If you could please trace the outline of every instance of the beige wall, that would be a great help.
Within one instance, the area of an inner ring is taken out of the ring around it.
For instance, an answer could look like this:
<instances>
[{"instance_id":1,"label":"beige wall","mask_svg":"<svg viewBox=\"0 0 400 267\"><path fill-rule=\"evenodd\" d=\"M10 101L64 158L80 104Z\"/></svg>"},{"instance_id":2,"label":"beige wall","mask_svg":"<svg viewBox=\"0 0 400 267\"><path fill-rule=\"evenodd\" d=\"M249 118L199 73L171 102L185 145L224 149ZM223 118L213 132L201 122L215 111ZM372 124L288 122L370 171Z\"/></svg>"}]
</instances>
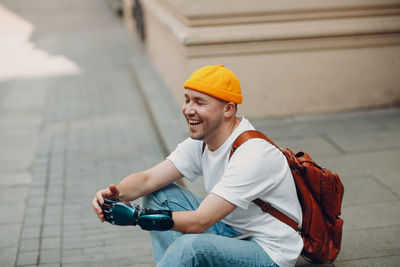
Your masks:
<instances>
[{"instance_id":1,"label":"beige wall","mask_svg":"<svg viewBox=\"0 0 400 267\"><path fill-rule=\"evenodd\" d=\"M294 0L278 1L250 0L243 5L243 1L185 1L181 0L155 1L142 1L145 9L146 41L147 50L154 64L174 95L179 106L182 100L182 89L183 83L193 70L207 64L223 64L235 72L241 81L244 98L244 104L239 108L242 114L251 118L299 113L328 112L400 103L400 1L389 0L327 1L303 0L301 6ZM210 10L211 3L219 3Z\"/></svg>"}]
</instances>

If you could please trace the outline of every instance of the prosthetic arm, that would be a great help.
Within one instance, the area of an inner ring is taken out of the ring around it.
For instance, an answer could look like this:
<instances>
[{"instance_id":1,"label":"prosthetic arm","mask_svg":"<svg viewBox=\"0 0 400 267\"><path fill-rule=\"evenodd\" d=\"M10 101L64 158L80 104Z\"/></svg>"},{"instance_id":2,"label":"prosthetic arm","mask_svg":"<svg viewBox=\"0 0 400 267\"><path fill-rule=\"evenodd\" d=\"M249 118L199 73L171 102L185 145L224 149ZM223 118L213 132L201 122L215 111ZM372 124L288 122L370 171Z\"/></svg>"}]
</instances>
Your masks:
<instances>
[{"instance_id":1,"label":"prosthetic arm","mask_svg":"<svg viewBox=\"0 0 400 267\"><path fill-rule=\"evenodd\" d=\"M101 207L103 211L105 221L106 221L112 224L123 226L132 225L138 225L144 230L152 230L161 231L170 230L174 225L172 218L172 212L168 210L159 210L143 209L136 205L116 199L104 199L104 203Z\"/></svg>"}]
</instances>

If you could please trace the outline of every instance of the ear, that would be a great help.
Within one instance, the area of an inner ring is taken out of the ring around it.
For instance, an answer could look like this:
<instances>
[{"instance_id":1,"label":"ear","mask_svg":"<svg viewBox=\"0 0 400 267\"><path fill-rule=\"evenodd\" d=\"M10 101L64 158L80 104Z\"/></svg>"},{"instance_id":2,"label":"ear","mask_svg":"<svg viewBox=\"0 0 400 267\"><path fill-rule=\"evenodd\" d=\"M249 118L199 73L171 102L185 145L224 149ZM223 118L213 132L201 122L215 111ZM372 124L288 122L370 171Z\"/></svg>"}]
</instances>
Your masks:
<instances>
[{"instance_id":1,"label":"ear","mask_svg":"<svg viewBox=\"0 0 400 267\"><path fill-rule=\"evenodd\" d=\"M228 102L225 104L224 115L227 118L234 116L236 112L236 107L235 103L231 102Z\"/></svg>"}]
</instances>

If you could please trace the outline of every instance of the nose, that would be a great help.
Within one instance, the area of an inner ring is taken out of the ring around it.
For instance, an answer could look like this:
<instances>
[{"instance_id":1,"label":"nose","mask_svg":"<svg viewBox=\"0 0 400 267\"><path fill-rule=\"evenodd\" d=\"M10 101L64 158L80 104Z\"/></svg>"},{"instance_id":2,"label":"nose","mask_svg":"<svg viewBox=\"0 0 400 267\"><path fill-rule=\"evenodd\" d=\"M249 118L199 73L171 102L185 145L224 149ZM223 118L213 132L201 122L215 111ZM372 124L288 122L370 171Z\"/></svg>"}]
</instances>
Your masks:
<instances>
[{"instance_id":1,"label":"nose","mask_svg":"<svg viewBox=\"0 0 400 267\"><path fill-rule=\"evenodd\" d=\"M183 113L186 115L191 115L195 114L195 111L192 104L190 103L185 103L183 106Z\"/></svg>"}]
</instances>

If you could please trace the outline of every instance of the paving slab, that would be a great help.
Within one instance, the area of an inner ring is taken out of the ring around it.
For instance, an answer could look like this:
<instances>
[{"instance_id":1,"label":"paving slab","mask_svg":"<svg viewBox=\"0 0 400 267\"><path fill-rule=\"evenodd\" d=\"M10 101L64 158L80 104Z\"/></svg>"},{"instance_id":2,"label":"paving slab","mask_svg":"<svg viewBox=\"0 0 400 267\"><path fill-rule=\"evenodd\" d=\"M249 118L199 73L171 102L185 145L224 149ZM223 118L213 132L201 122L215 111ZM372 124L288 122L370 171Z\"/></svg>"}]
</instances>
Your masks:
<instances>
[{"instance_id":1,"label":"paving slab","mask_svg":"<svg viewBox=\"0 0 400 267\"><path fill-rule=\"evenodd\" d=\"M331 156L324 156L314 157L314 159L323 166L336 172L340 175L342 173L364 174L391 171L396 172L400 170L400 165L398 164L398 160L400 156L400 150L382 150L377 151L370 151L363 153L343 154L337 157Z\"/></svg>"},{"instance_id":2,"label":"paving slab","mask_svg":"<svg viewBox=\"0 0 400 267\"><path fill-rule=\"evenodd\" d=\"M32 238L28 239L21 239L20 242L19 250L22 252L35 251L39 251L40 247L40 242L39 238Z\"/></svg>"},{"instance_id":3,"label":"paving slab","mask_svg":"<svg viewBox=\"0 0 400 267\"><path fill-rule=\"evenodd\" d=\"M0 225L5 224L15 224L17 225L22 223L24 217L25 207L24 203L20 202L21 201L17 201L12 204L14 205L6 204L7 203L0 204L0 214L2 214L2 216L0 216ZM19 234L18 232L17 237Z\"/></svg>"},{"instance_id":4,"label":"paving slab","mask_svg":"<svg viewBox=\"0 0 400 267\"><path fill-rule=\"evenodd\" d=\"M23 242L26 239L39 239L41 231L41 225L32 226L25 223L21 234L21 241L19 242Z\"/></svg>"},{"instance_id":5,"label":"paving slab","mask_svg":"<svg viewBox=\"0 0 400 267\"><path fill-rule=\"evenodd\" d=\"M400 204L397 200L396 202L388 202L368 204L349 206L343 207L341 216L344 220L343 228L345 231L365 229L385 227L394 226L399 225L400 219Z\"/></svg>"},{"instance_id":6,"label":"paving slab","mask_svg":"<svg viewBox=\"0 0 400 267\"><path fill-rule=\"evenodd\" d=\"M0 266L14 266L16 261L17 249L18 249L16 245L15 247L12 247L0 248Z\"/></svg>"},{"instance_id":7,"label":"paving slab","mask_svg":"<svg viewBox=\"0 0 400 267\"><path fill-rule=\"evenodd\" d=\"M271 138L295 137L299 137L306 136L304 137L316 136L328 133L334 133L338 134L343 133L350 133L348 134L370 131L376 131L380 129L380 124L364 115L363 113L353 113L338 113L334 115L331 114L321 115L299 116L283 118L265 119L254 119L252 121L256 128L261 130Z\"/></svg>"},{"instance_id":8,"label":"paving slab","mask_svg":"<svg viewBox=\"0 0 400 267\"><path fill-rule=\"evenodd\" d=\"M339 146L342 150L348 152L346 153L353 152L372 151L388 149L400 149L400 129L393 129L391 130L387 130L371 132L368 132L360 134L344 134L346 133L338 134L328 134L329 138Z\"/></svg>"},{"instance_id":9,"label":"paving slab","mask_svg":"<svg viewBox=\"0 0 400 267\"><path fill-rule=\"evenodd\" d=\"M21 186L29 186L31 183L32 179L32 175L30 172L26 171L14 171L10 172L4 172L0 173L0 188L6 187Z\"/></svg>"},{"instance_id":10,"label":"paving slab","mask_svg":"<svg viewBox=\"0 0 400 267\"><path fill-rule=\"evenodd\" d=\"M0 119L0 132L5 133L25 134L30 133L36 133L42 122L42 115L28 112L27 113L9 112L2 112Z\"/></svg>"},{"instance_id":11,"label":"paving slab","mask_svg":"<svg viewBox=\"0 0 400 267\"><path fill-rule=\"evenodd\" d=\"M17 187L10 187L0 188L0 200L1 206L5 206L9 205L11 210L13 207L9 204L14 203L15 203L15 196L18 196L19 198L26 199L28 192L29 188L26 186L19 186ZM7 214L8 212L4 213Z\"/></svg>"},{"instance_id":12,"label":"paving slab","mask_svg":"<svg viewBox=\"0 0 400 267\"><path fill-rule=\"evenodd\" d=\"M39 267L59 267L61 266L60 263L41 263L40 262Z\"/></svg>"},{"instance_id":13,"label":"paving slab","mask_svg":"<svg viewBox=\"0 0 400 267\"><path fill-rule=\"evenodd\" d=\"M21 226L21 224L13 223L3 223L1 224L0 225L1 229L5 229L5 231L0 231L0 238L1 242L0 243L0 247L1 249L5 248L9 248L13 247L17 248L18 244L19 237L19 233ZM4 212L3 215L1 216L4 216Z\"/></svg>"},{"instance_id":14,"label":"paving slab","mask_svg":"<svg viewBox=\"0 0 400 267\"><path fill-rule=\"evenodd\" d=\"M397 107L391 107L393 108L388 108L382 109L372 110L367 113L367 116L375 121L381 125L381 128L388 129L400 129L400 109Z\"/></svg>"},{"instance_id":15,"label":"paving slab","mask_svg":"<svg viewBox=\"0 0 400 267\"><path fill-rule=\"evenodd\" d=\"M38 263L39 251L29 251L25 252L22 252L18 253L18 255L16 263L17 266L30 265L35 265Z\"/></svg>"},{"instance_id":16,"label":"paving slab","mask_svg":"<svg viewBox=\"0 0 400 267\"><path fill-rule=\"evenodd\" d=\"M374 177L375 177L383 184L393 192L399 197L400 197L400 171L398 170L389 170L391 169L383 171L378 172L374 172Z\"/></svg>"},{"instance_id":17,"label":"paving slab","mask_svg":"<svg viewBox=\"0 0 400 267\"><path fill-rule=\"evenodd\" d=\"M25 80L21 79L19 80L14 80L10 89L6 95L2 100L1 110L6 111L15 111L29 113L37 114L42 112L47 91L47 87L46 80L40 79L29 79Z\"/></svg>"},{"instance_id":18,"label":"paving slab","mask_svg":"<svg viewBox=\"0 0 400 267\"><path fill-rule=\"evenodd\" d=\"M40 264L47 263L55 263L59 264L59 263L61 260L61 253L60 249L56 248L57 249L48 249L42 250L40 254L40 258L39 262Z\"/></svg>"},{"instance_id":19,"label":"paving slab","mask_svg":"<svg viewBox=\"0 0 400 267\"><path fill-rule=\"evenodd\" d=\"M400 235L400 225L395 226L373 228L360 230L344 231L342 239L342 249L337 259L338 262L343 261L364 259L373 257L375 258L390 257L396 255L400 255L400 242L398 242Z\"/></svg>"},{"instance_id":20,"label":"paving slab","mask_svg":"<svg viewBox=\"0 0 400 267\"><path fill-rule=\"evenodd\" d=\"M342 175L341 180L345 188L345 192L343 202L343 207L352 206L365 205L369 205L377 203L395 202L399 200L398 196L393 193L390 189L384 186L371 175L353 176Z\"/></svg>"},{"instance_id":21,"label":"paving slab","mask_svg":"<svg viewBox=\"0 0 400 267\"><path fill-rule=\"evenodd\" d=\"M390 256L373 258L369 258L367 257L363 259L346 261L336 261L335 264L336 267L356 267L377 266L394 267L398 267L399 265L400 259L400 255L393 255L395 256Z\"/></svg>"}]
</instances>

